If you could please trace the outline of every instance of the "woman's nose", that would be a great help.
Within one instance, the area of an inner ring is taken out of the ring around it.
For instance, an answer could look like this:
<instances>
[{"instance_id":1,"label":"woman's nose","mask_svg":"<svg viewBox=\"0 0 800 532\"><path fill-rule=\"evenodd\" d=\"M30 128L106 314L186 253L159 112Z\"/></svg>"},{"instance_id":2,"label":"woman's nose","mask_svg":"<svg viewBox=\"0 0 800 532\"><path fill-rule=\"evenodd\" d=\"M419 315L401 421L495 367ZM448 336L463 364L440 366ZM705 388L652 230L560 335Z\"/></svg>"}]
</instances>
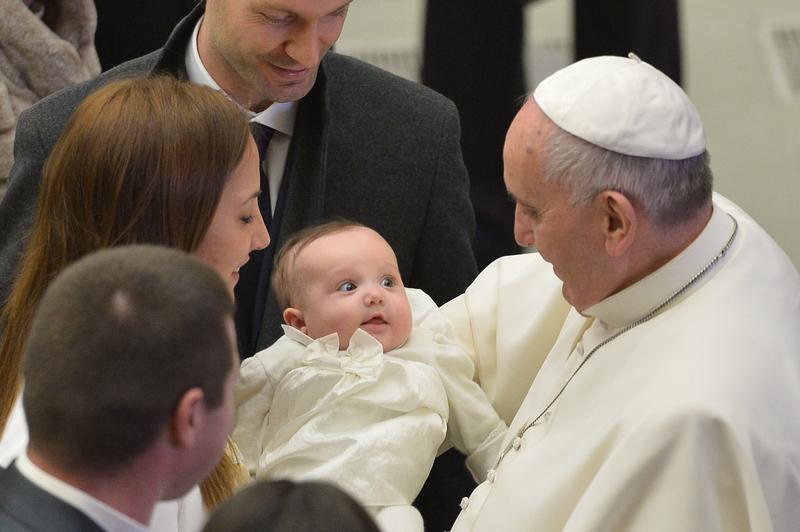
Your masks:
<instances>
[{"instance_id":1,"label":"woman's nose","mask_svg":"<svg viewBox=\"0 0 800 532\"><path fill-rule=\"evenodd\" d=\"M271 239L260 212L258 212L257 219L255 222L255 229L252 240L252 246L253 250L258 250L266 248L271 243Z\"/></svg>"}]
</instances>

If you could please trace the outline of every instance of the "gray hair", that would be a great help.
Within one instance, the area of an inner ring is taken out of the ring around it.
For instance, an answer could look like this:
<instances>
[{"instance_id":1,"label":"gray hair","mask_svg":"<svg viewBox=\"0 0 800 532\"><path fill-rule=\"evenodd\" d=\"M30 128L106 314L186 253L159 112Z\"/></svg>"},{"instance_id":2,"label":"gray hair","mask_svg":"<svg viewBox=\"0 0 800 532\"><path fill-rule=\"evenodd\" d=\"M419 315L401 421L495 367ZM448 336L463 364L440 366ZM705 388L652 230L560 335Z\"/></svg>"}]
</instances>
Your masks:
<instances>
[{"instance_id":1,"label":"gray hair","mask_svg":"<svg viewBox=\"0 0 800 532\"><path fill-rule=\"evenodd\" d=\"M686 159L672 160L625 155L602 148L583 140L556 126L552 128L544 147L544 180L559 180L571 190L573 204L587 203L603 190L614 190L622 193L640 204L654 223L661 228L677 227L687 220L711 198L713 178L709 163L710 158L708 152Z\"/></svg>"}]
</instances>

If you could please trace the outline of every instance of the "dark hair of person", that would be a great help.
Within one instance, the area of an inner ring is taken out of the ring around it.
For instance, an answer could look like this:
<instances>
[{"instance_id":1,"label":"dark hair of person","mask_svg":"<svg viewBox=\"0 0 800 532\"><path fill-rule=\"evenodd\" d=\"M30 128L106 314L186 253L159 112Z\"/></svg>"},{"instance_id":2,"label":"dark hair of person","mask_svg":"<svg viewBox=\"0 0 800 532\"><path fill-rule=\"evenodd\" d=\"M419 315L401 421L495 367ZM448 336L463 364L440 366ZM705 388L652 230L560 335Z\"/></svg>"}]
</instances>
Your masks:
<instances>
[{"instance_id":1,"label":"dark hair of person","mask_svg":"<svg viewBox=\"0 0 800 532\"><path fill-rule=\"evenodd\" d=\"M207 522L203 532L379 532L378 526L363 507L353 498L336 486L322 482L295 482L288 480L263 480L250 485L219 506Z\"/></svg>"},{"instance_id":2,"label":"dark hair of person","mask_svg":"<svg viewBox=\"0 0 800 532\"><path fill-rule=\"evenodd\" d=\"M285 309L291 306L299 286L294 278L295 265L296 259L300 252L311 243L325 236L341 232L352 228L367 227L356 221L343 218L338 218L307 227L292 235L282 246L275 255L272 279L272 288L280 309Z\"/></svg>"},{"instance_id":3,"label":"dark hair of person","mask_svg":"<svg viewBox=\"0 0 800 532\"><path fill-rule=\"evenodd\" d=\"M191 388L201 388L207 409L218 409L224 398L224 385L230 371L234 371L235 341L231 333L234 308L229 290L214 270L184 252L165 247L138 245L93 252L63 270L46 290L31 325L24 354L23 373L25 381L23 400L30 436L30 446L67 471L90 471L96 474L111 474L130 464L167 429L180 399Z\"/></svg>"}]
</instances>

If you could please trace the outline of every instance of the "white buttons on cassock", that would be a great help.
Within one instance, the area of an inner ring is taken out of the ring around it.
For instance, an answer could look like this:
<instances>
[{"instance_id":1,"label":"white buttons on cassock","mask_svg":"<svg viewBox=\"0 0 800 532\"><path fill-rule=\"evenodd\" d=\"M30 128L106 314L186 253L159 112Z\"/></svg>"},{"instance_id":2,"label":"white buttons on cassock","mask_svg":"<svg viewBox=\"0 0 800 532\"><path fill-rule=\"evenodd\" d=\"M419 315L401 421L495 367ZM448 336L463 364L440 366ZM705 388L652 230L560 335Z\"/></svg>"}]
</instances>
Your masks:
<instances>
[{"instance_id":1,"label":"white buttons on cassock","mask_svg":"<svg viewBox=\"0 0 800 532\"><path fill-rule=\"evenodd\" d=\"M469 505L470 501L468 497L463 497L460 502L460 507L462 511L467 509Z\"/></svg>"},{"instance_id":2,"label":"white buttons on cassock","mask_svg":"<svg viewBox=\"0 0 800 532\"><path fill-rule=\"evenodd\" d=\"M516 437L513 441L512 446L514 450L519 450L521 446L521 439L520 437Z\"/></svg>"},{"instance_id":3,"label":"white buttons on cassock","mask_svg":"<svg viewBox=\"0 0 800 532\"><path fill-rule=\"evenodd\" d=\"M492 469L489 469L487 473L487 479L489 483L494 483L495 481L496 474L496 470Z\"/></svg>"}]
</instances>

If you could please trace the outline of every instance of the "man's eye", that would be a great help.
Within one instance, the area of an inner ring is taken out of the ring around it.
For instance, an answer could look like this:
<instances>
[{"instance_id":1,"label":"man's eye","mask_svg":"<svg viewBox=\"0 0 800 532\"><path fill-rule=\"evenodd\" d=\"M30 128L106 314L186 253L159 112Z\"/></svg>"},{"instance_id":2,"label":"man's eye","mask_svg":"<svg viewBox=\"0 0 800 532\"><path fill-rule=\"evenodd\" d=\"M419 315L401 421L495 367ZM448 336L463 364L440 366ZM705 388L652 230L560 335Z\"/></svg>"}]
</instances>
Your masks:
<instances>
[{"instance_id":1,"label":"man's eye","mask_svg":"<svg viewBox=\"0 0 800 532\"><path fill-rule=\"evenodd\" d=\"M354 283L347 281L349 282L344 282L340 284L337 290L339 291L346 292L352 291L356 289L356 285Z\"/></svg>"},{"instance_id":2,"label":"man's eye","mask_svg":"<svg viewBox=\"0 0 800 532\"><path fill-rule=\"evenodd\" d=\"M394 287L396 283L392 277L386 277L381 280L381 285L384 287Z\"/></svg>"},{"instance_id":3,"label":"man's eye","mask_svg":"<svg viewBox=\"0 0 800 532\"><path fill-rule=\"evenodd\" d=\"M287 25L293 22L293 18L289 15L279 16L272 16L264 13L263 17L266 23L274 26L278 26Z\"/></svg>"},{"instance_id":4,"label":"man's eye","mask_svg":"<svg viewBox=\"0 0 800 532\"><path fill-rule=\"evenodd\" d=\"M250 215L248 216L243 216L241 219L241 221L245 224L249 224L253 222L255 218L254 216Z\"/></svg>"}]
</instances>

